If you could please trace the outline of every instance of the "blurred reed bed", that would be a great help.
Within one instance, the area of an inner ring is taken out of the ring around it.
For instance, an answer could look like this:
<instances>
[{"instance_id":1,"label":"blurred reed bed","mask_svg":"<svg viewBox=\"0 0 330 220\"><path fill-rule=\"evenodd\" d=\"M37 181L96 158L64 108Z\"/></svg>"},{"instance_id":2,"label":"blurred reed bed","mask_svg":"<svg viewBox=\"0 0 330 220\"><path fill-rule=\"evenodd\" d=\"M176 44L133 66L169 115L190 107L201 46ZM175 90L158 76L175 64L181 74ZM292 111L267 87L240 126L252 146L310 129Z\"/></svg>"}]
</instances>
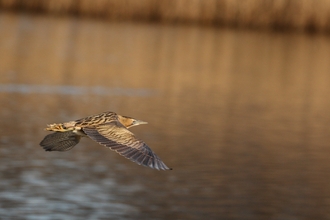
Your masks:
<instances>
[{"instance_id":1,"label":"blurred reed bed","mask_svg":"<svg viewBox=\"0 0 330 220\"><path fill-rule=\"evenodd\" d=\"M83 16L90 16L116 20L138 20L177 23L197 23L207 25L217 25L234 26L255 28L288 29L314 31L330 31L330 0L24 0L0 0L0 8L3 10L19 10L60 14L71 14Z\"/></svg>"}]
</instances>

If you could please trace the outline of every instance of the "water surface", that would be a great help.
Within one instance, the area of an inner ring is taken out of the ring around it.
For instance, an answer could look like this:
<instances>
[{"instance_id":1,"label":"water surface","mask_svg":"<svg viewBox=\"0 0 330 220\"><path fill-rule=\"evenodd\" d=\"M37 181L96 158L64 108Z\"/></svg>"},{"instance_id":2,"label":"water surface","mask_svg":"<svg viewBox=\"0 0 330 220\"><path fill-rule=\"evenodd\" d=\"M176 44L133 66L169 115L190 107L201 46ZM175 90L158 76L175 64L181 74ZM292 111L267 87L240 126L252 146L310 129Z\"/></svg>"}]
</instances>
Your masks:
<instances>
[{"instance_id":1,"label":"water surface","mask_svg":"<svg viewBox=\"0 0 330 220\"><path fill-rule=\"evenodd\" d=\"M1 13L0 21L0 219L245 219L330 219L330 178L329 147L330 101L329 97L330 67L330 42L328 36L261 32L242 30L218 29L189 26L166 26L150 24L111 23L95 20ZM88 139L83 139L78 146L67 152L45 152L38 144L47 132L43 130L46 124L71 120L109 110L146 121L150 124L131 128L133 132L151 147L173 171L162 172L139 166Z\"/></svg>"}]
</instances>

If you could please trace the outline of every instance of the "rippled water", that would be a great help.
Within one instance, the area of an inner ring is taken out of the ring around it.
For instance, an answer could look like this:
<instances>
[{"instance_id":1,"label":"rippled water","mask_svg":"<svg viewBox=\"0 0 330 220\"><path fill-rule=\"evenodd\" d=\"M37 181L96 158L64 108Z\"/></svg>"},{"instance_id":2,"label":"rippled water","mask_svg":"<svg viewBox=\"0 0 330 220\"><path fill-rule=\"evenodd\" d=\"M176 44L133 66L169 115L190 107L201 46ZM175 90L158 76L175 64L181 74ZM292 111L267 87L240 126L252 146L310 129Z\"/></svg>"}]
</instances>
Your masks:
<instances>
[{"instance_id":1,"label":"rippled water","mask_svg":"<svg viewBox=\"0 0 330 220\"><path fill-rule=\"evenodd\" d=\"M0 196L0 219L240 219L330 219L329 111L330 107L329 91L330 73L330 42L328 36L260 32L206 28L190 26L166 26L150 24L113 23L84 19L7 14L1 13L0 18ZM68 121L108 110L147 121L149 125L143 125L130 129L151 147L173 171L157 171L136 165L88 139L83 139L78 146L67 152L45 152L38 144L47 133L43 128L50 123Z\"/></svg>"}]
</instances>

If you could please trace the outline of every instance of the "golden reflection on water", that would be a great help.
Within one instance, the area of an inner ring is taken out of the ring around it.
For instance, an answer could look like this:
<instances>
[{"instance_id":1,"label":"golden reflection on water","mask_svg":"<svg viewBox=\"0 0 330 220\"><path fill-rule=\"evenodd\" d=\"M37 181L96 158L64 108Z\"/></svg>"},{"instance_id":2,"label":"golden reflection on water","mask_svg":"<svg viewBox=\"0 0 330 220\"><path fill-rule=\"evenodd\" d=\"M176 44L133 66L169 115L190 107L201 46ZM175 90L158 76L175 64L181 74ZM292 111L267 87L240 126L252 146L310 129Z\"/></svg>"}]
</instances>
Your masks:
<instances>
[{"instance_id":1,"label":"golden reflection on water","mask_svg":"<svg viewBox=\"0 0 330 220\"><path fill-rule=\"evenodd\" d=\"M116 23L68 18L7 14L1 13L0 18L0 75L0 122L0 217L6 218L49 219L105 219L110 218L133 219L330 219L329 162L329 118L330 102L328 95L330 42L327 36L256 32L183 26L166 26L143 24ZM131 130L150 145L166 164L175 169L169 172L159 172L138 166L89 140L84 140L72 150L64 153L46 153L37 145L46 133L43 129L47 123L67 121L109 110L150 122L145 126L139 126Z\"/></svg>"}]
</instances>

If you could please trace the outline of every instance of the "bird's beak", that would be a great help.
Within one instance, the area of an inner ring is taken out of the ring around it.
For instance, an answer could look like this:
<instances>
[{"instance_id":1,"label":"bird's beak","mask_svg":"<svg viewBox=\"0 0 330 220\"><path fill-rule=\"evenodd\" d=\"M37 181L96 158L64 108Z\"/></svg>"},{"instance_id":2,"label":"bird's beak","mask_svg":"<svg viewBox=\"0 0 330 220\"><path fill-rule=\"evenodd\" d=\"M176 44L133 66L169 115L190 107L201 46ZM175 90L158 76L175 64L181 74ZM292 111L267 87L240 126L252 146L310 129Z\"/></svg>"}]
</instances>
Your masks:
<instances>
[{"instance_id":1,"label":"bird's beak","mask_svg":"<svg viewBox=\"0 0 330 220\"><path fill-rule=\"evenodd\" d=\"M149 123L144 121L139 120L135 120L134 125L147 124Z\"/></svg>"}]
</instances>

